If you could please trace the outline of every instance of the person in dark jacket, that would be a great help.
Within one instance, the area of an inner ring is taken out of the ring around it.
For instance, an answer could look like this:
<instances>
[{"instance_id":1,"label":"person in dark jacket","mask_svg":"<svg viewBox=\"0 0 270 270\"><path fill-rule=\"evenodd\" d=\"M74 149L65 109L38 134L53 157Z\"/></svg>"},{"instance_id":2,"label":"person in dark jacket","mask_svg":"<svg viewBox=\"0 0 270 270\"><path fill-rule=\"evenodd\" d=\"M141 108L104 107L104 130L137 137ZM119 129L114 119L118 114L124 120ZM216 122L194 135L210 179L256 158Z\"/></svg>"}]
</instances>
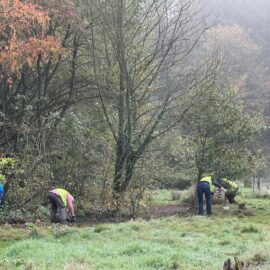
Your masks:
<instances>
[{"instance_id":1,"label":"person in dark jacket","mask_svg":"<svg viewBox=\"0 0 270 270\"><path fill-rule=\"evenodd\" d=\"M215 186L221 190L226 191L217 181L217 178L210 176L206 176L202 178L201 178L197 184L197 189L199 205L199 209L198 213L199 215L203 215L204 214L203 203L203 195L205 195L206 202L206 206L207 214L210 216L212 214L211 203L211 194L213 194L215 189Z\"/></svg>"},{"instance_id":2,"label":"person in dark jacket","mask_svg":"<svg viewBox=\"0 0 270 270\"><path fill-rule=\"evenodd\" d=\"M0 183L0 206L1 206L3 202L4 192L4 188L3 184Z\"/></svg>"}]
</instances>

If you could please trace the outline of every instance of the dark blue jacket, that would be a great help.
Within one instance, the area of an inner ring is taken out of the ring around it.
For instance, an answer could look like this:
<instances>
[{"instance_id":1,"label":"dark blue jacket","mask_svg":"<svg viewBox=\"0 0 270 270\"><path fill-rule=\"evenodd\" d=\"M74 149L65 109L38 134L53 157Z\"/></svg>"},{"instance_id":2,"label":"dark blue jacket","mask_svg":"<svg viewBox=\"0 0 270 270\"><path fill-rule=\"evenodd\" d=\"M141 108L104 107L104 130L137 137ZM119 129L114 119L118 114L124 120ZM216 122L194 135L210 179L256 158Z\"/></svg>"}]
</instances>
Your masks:
<instances>
[{"instance_id":1,"label":"dark blue jacket","mask_svg":"<svg viewBox=\"0 0 270 270\"><path fill-rule=\"evenodd\" d=\"M0 205L1 205L3 197L4 197L4 189L2 184L0 182Z\"/></svg>"},{"instance_id":2,"label":"dark blue jacket","mask_svg":"<svg viewBox=\"0 0 270 270\"><path fill-rule=\"evenodd\" d=\"M219 188L223 187L222 186L222 184L221 186L218 182L217 183L218 179L219 178L216 177L212 178L212 184Z\"/></svg>"}]
</instances>

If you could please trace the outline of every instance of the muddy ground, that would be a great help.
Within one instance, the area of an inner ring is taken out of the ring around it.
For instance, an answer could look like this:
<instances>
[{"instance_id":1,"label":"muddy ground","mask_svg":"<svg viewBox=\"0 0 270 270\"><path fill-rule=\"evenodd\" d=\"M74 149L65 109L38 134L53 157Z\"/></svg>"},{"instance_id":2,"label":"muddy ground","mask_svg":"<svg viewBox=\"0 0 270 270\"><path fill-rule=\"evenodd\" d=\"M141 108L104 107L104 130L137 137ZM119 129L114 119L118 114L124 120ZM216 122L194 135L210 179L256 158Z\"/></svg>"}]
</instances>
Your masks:
<instances>
[{"instance_id":1,"label":"muddy ground","mask_svg":"<svg viewBox=\"0 0 270 270\"><path fill-rule=\"evenodd\" d=\"M81 227L104 223L115 223L122 222L135 219L140 218L148 220L154 218L166 217L176 215L181 216L185 216L189 215L193 213L191 205L187 204L176 204L174 205L157 205L149 207L148 209L142 212L135 218L129 215L109 214L89 212L86 216L82 218L78 218L77 223L72 223L68 222L68 224L77 226ZM17 221L14 220L1 225L9 226L17 228L27 228L27 222ZM35 225L45 226L50 224L48 220L37 220Z\"/></svg>"}]
</instances>

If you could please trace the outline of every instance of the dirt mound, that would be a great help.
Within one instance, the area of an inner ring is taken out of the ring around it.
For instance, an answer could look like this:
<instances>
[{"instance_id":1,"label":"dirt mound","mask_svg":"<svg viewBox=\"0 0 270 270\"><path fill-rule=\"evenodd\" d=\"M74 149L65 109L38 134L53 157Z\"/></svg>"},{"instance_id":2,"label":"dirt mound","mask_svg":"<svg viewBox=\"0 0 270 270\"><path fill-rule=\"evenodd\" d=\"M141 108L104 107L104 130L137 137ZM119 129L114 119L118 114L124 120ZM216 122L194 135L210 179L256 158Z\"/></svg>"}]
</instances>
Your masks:
<instances>
[{"instance_id":1,"label":"dirt mound","mask_svg":"<svg viewBox=\"0 0 270 270\"><path fill-rule=\"evenodd\" d=\"M248 209L247 208L245 205L246 204L239 204L239 207L237 211L235 211L235 214L239 216L256 216L256 212L253 211Z\"/></svg>"}]
</instances>

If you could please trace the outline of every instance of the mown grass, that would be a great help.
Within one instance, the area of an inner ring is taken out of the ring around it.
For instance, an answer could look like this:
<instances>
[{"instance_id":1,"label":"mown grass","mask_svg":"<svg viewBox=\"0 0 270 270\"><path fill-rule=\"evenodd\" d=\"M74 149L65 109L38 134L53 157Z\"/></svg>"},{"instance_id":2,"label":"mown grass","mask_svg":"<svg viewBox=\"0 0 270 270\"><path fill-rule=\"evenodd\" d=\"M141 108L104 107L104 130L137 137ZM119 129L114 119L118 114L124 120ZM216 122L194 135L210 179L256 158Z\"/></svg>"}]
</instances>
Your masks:
<instances>
[{"instance_id":1,"label":"mown grass","mask_svg":"<svg viewBox=\"0 0 270 270\"><path fill-rule=\"evenodd\" d=\"M252 262L252 270L270 270L269 252L270 248L270 212L268 199L256 198L244 196L237 199L247 204L248 209L254 210L254 215L249 216L236 212L238 207L234 206L224 212L223 205L214 205L214 216L210 218L194 216L186 217L171 217L147 221L139 220L116 224L104 224L83 228L62 226L36 227L30 224L29 229L14 229L7 227L0 228L0 269L67 269L92 269L112 269L139 270L156 269L163 270L174 269L197 270L201 269L208 270L222 269L223 263L227 258L238 257L242 260Z\"/></svg>"}]
</instances>

